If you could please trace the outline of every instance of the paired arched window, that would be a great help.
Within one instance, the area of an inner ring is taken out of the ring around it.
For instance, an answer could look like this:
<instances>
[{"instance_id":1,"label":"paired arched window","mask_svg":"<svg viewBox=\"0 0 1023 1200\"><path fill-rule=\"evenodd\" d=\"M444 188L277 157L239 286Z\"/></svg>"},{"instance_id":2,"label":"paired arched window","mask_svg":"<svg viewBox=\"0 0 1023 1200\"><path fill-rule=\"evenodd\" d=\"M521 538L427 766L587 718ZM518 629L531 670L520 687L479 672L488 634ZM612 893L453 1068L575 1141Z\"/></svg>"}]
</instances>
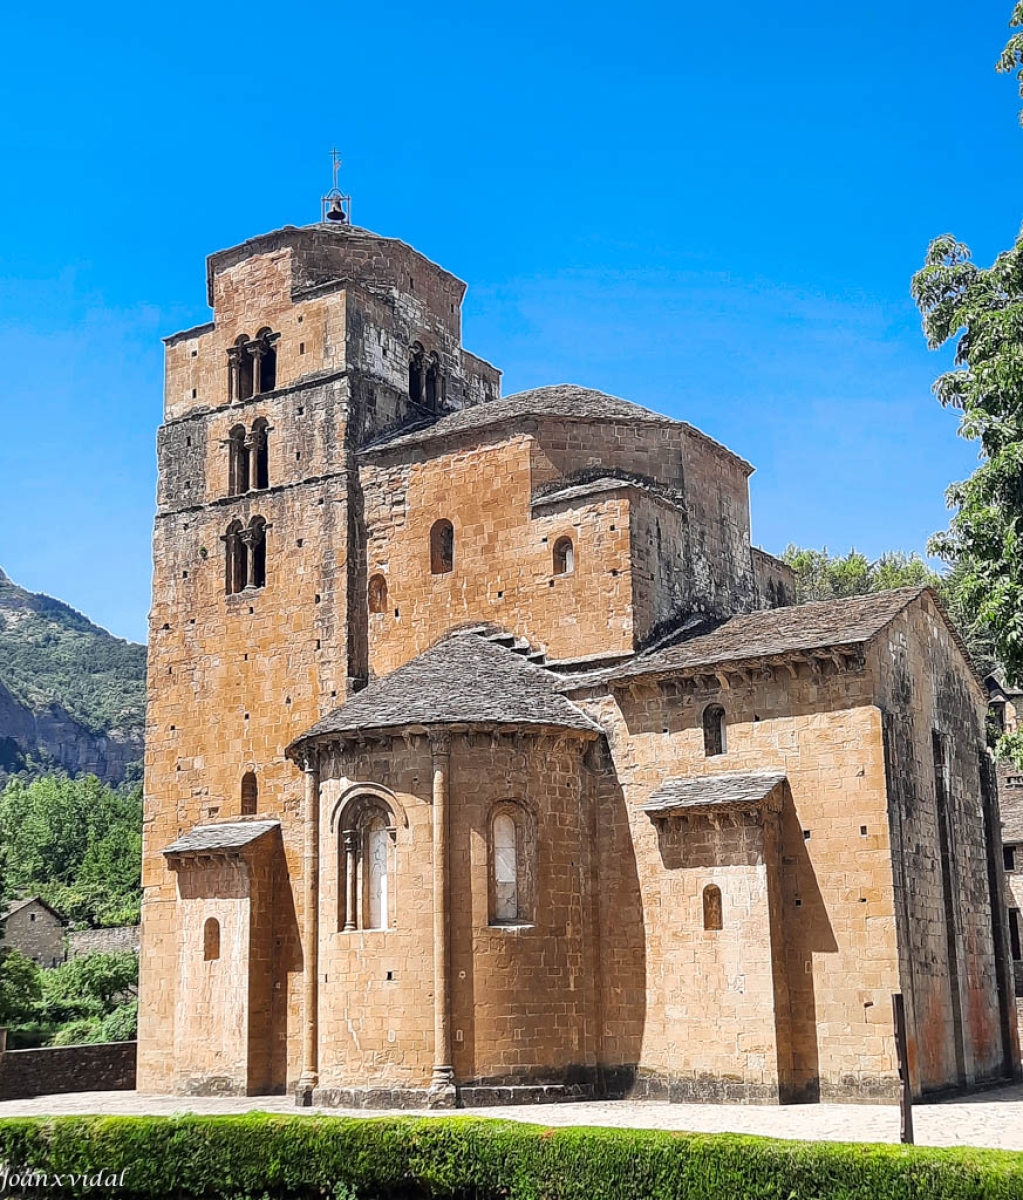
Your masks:
<instances>
[{"instance_id":1,"label":"paired arched window","mask_svg":"<svg viewBox=\"0 0 1023 1200\"><path fill-rule=\"evenodd\" d=\"M575 555L573 541L569 536L562 536L555 541L553 549L553 573L557 575L570 574L574 571L575 563Z\"/></svg>"},{"instance_id":2,"label":"paired arched window","mask_svg":"<svg viewBox=\"0 0 1023 1200\"><path fill-rule=\"evenodd\" d=\"M706 707L703 714L703 734L705 755L709 757L722 755L727 752L727 728L725 710L720 705L712 704Z\"/></svg>"},{"instance_id":3,"label":"paired arched window","mask_svg":"<svg viewBox=\"0 0 1023 1200\"><path fill-rule=\"evenodd\" d=\"M720 931L723 927L722 895L720 888L711 883L704 888L702 897L703 905L703 928L708 931Z\"/></svg>"},{"instance_id":4,"label":"paired arched window","mask_svg":"<svg viewBox=\"0 0 1023 1200\"><path fill-rule=\"evenodd\" d=\"M229 494L240 495L256 489L269 487L268 472L268 442L269 424L263 417L254 422L251 431L247 431L244 425L238 424L231 429L228 439L229 465Z\"/></svg>"},{"instance_id":5,"label":"paired arched window","mask_svg":"<svg viewBox=\"0 0 1023 1200\"><path fill-rule=\"evenodd\" d=\"M370 613L383 613L387 610L388 602L388 589L386 580L383 575L378 573L370 578L368 586L368 605Z\"/></svg>"},{"instance_id":6,"label":"paired arched window","mask_svg":"<svg viewBox=\"0 0 1023 1200\"><path fill-rule=\"evenodd\" d=\"M527 923L532 920L533 899L532 895L533 875L530 858L533 843L529 814L515 802L503 802L492 811L489 835L489 894L490 922L495 925Z\"/></svg>"},{"instance_id":7,"label":"paired arched window","mask_svg":"<svg viewBox=\"0 0 1023 1200\"><path fill-rule=\"evenodd\" d=\"M205 921L203 933L203 952L205 961L212 961L220 958L220 922L214 918L210 918Z\"/></svg>"},{"instance_id":8,"label":"paired arched window","mask_svg":"<svg viewBox=\"0 0 1023 1200\"><path fill-rule=\"evenodd\" d=\"M223 539L225 546L225 590L229 595L238 593L248 588L260 588L265 586L267 577L266 540L267 523L261 516L254 516L246 527L237 519L229 525Z\"/></svg>"},{"instance_id":9,"label":"paired arched window","mask_svg":"<svg viewBox=\"0 0 1023 1200\"><path fill-rule=\"evenodd\" d=\"M442 519L435 522L431 529L430 536L430 553L431 573L436 574L450 573L453 569L454 555L454 533L452 523L448 520Z\"/></svg>"},{"instance_id":10,"label":"paired arched window","mask_svg":"<svg viewBox=\"0 0 1023 1200\"><path fill-rule=\"evenodd\" d=\"M240 810L242 815L255 815L258 810L258 783L256 774L250 771L244 774L241 783L241 805Z\"/></svg>"},{"instance_id":11,"label":"paired arched window","mask_svg":"<svg viewBox=\"0 0 1023 1200\"><path fill-rule=\"evenodd\" d=\"M408 384L409 398L412 403L433 413L438 412L445 398L445 381L442 374L439 356L434 352L427 354L419 341L412 343L409 356Z\"/></svg>"},{"instance_id":12,"label":"paired arched window","mask_svg":"<svg viewBox=\"0 0 1023 1200\"><path fill-rule=\"evenodd\" d=\"M344 931L389 929L394 925L394 852L396 833L394 814L384 800L376 796L365 796L346 806L341 832L339 927Z\"/></svg>"},{"instance_id":13,"label":"paired arched window","mask_svg":"<svg viewBox=\"0 0 1023 1200\"><path fill-rule=\"evenodd\" d=\"M258 332L255 339L251 339L245 334L240 335L228 352L229 378L229 400L233 402L249 400L253 395L275 390L277 381L277 356L276 343L281 335L266 327Z\"/></svg>"}]
</instances>

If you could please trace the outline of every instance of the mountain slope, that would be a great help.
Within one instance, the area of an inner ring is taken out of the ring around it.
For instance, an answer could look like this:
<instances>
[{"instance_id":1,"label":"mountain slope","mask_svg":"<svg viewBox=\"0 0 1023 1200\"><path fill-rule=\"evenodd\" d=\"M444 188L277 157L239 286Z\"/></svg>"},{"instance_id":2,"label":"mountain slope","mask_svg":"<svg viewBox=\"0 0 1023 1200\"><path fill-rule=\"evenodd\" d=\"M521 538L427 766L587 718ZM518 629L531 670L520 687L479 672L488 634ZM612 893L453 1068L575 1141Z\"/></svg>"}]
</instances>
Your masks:
<instances>
[{"instance_id":1,"label":"mountain slope","mask_svg":"<svg viewBox=\"0 0 1023 1200\"><path fill-rule=\"evenodd\" d=\"M0 569L0 776L21 772L34 773L59 766L71 774L94 773L106 782L119 783L142 756L145 708L146 648L114 637L65 603L18 587Z\"/></svg>"}]
</instances>

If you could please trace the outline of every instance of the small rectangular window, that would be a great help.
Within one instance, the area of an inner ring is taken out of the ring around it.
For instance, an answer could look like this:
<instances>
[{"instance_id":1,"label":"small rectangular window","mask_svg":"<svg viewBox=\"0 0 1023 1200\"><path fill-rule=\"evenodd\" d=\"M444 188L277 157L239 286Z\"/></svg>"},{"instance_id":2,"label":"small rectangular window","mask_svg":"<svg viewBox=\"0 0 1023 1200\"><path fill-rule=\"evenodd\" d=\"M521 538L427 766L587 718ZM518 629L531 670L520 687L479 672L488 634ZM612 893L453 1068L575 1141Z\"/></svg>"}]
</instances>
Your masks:
<instances>
[{"instance_id":1,"label":"small rectangular window","mask_svg":"<svg viewBox=\"0 0 1023 1200\"><path fill-rule=\"evenodd\" d=\"M1015 963L1023 960L1023 949L1021 949L1021 944L1019 914L1019 910L1015 908L1009 909L1009 919L1011 950L1012 958Z\"/></svg>"},{"instance_id":2,"label":"small rectangular window","mask_svg":"<svg viewBox=\"0 0 1023 1200\"><path fill-rule=\"evenodd\" d=\"M1004 869L1009 872L1015 871L1015 846L1007 845L1003 847L1003 853Z\"/></svg>"}]
</instances>

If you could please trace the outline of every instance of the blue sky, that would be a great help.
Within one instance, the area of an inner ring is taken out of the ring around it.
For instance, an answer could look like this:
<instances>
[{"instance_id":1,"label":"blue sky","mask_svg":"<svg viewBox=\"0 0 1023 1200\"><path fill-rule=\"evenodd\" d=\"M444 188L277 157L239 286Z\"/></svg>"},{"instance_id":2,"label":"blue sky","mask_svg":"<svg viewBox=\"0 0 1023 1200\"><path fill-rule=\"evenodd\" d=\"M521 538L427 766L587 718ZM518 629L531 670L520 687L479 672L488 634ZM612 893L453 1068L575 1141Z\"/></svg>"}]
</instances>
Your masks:
<instances>
[{"instance_id":1,"label":"blue sky","mask_svg":"<svg viewBox=\"0 0 1023 1200\"><path fill-rule=\"evenodd\" d=\"M923 549L928 534L945 523L944 486L970 471L976 455L929 393L948 356L926 351L908 285L933 235L955 231L985 263L1014 240L1023 214L1023 140L1014 85L992 69L1007 34L1010 0L860 2L850 8L800 0L764 4L519 2L514 5L246 3L78 6L60 1L6 10L0 205L0 566L23 585L60 596L121 636L145 638L155 473L154 438L161 411L162 335L204 321L204 255L259 232L316 219L334 143L342 149L356 223L408 241L467 281L465 344L503 369L505 393L562 380L594 386L693 422L752 461L754 540L777 553L790 541L841 550Z\"/></svg>"}]
</instances>

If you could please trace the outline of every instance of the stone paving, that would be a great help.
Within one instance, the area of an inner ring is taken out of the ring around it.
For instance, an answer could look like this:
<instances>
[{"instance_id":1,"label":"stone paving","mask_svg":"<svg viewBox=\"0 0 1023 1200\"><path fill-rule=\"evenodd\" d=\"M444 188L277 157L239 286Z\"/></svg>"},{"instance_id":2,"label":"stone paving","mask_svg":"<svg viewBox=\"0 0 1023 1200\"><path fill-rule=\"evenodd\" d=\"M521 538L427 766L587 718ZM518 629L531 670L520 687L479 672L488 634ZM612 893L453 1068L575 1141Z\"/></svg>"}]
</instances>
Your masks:
<instances>
[{"instance_id":1,"label":"stone paving","mask_svg":"<svg viewBox=\"0 0 1023 1200\"><path fill-rule=\"evenodd\" d=\"M549 1126L597 1126L705 1132L731 1132L800 1139L869 1142L897 1142L899 1138L899 1111L896 1106L825 1104L778 1107L617 1101L462 1109L461 1114L526 1121ZM353 1111L337 1109L296 1109L290 1097L193 1098L126 1092L91 1092L0 1102L0 1117L80 1114L167 1115L185 1112L219 1114L258 1111L295 1114L320 1113L365 1117L400 1115L393 1111ZM917 1106L914 1111L917 1144L937 1146L967 1145L1023 1150L1023 1085L1016 1084L945 1102Z\"/></svg>"}]
</instances>

